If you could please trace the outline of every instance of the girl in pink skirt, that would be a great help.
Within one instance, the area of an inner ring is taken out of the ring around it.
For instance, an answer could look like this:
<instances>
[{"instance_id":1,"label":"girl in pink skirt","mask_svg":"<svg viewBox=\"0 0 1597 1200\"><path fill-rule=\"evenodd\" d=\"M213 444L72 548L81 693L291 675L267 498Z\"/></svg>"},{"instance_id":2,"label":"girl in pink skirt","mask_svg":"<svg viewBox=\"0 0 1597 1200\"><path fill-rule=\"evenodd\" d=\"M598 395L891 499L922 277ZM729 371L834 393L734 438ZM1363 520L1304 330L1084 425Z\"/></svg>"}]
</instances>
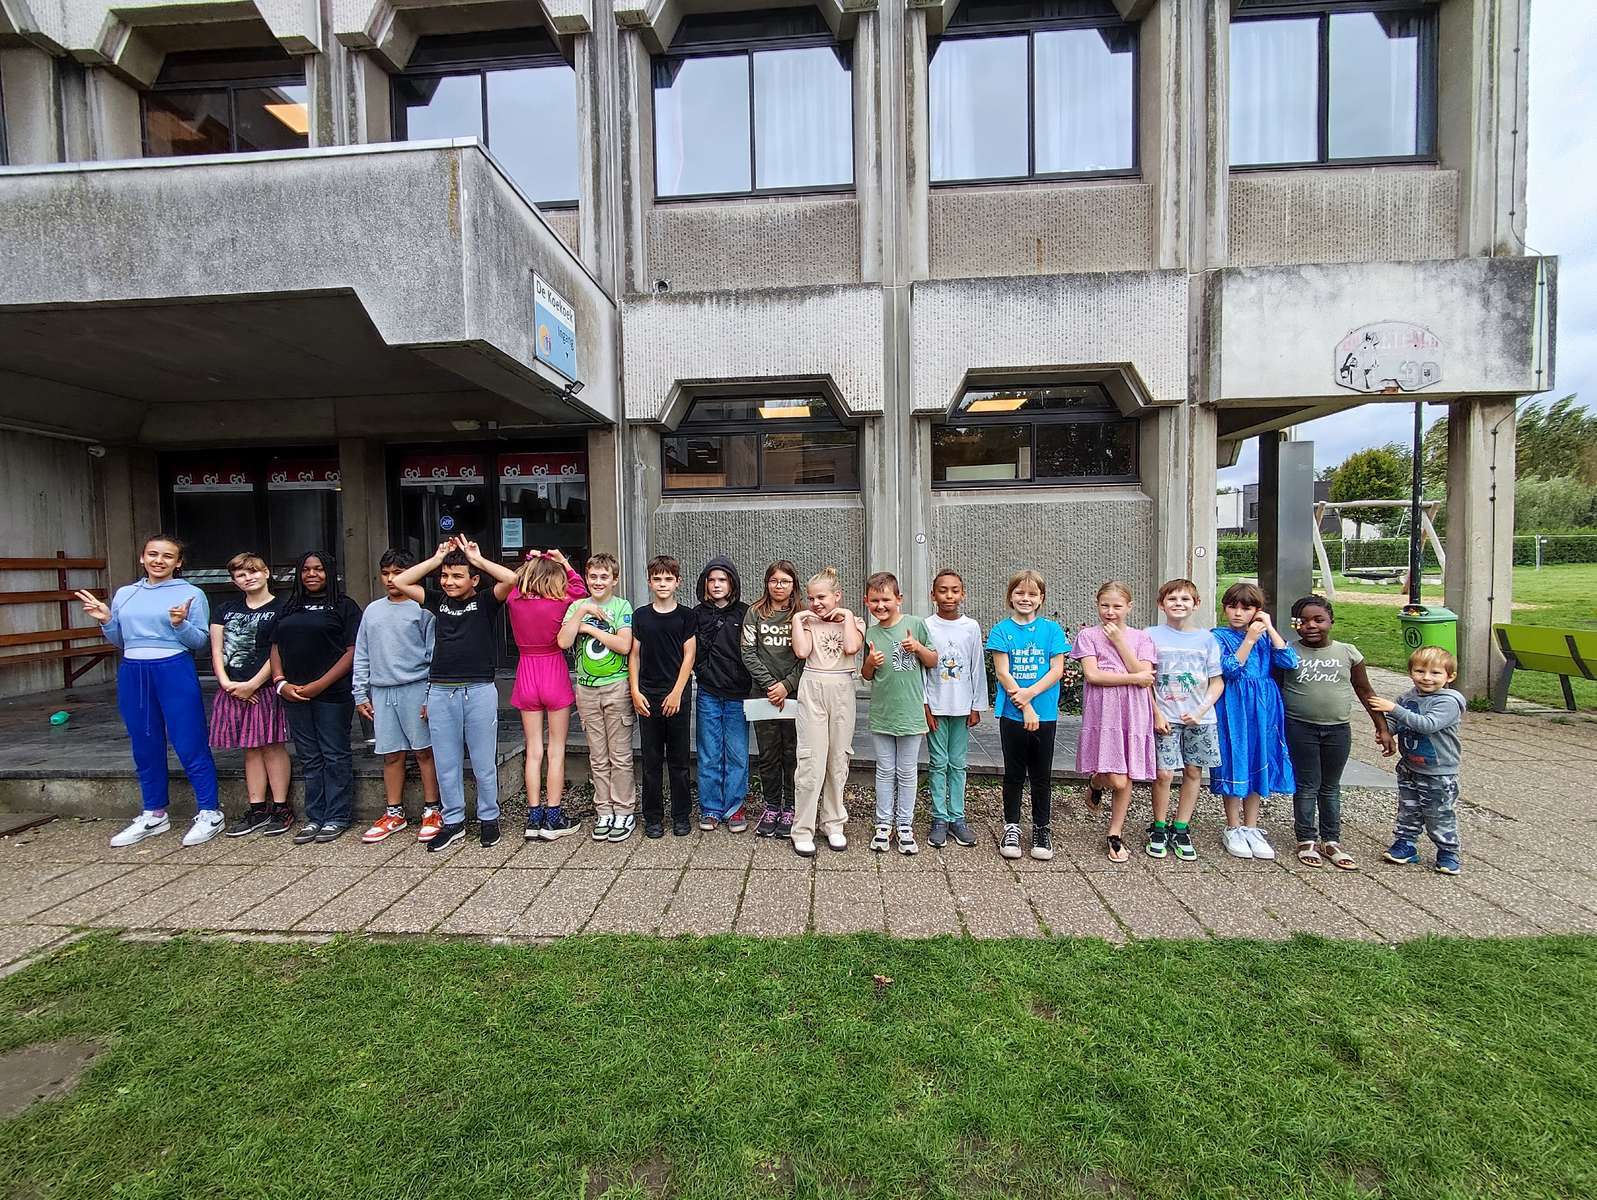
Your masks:
<instances>
[{"instance_id":1,"label":"girl in pink skirt","mask_svg":"<svg viewBox=\"0 0 1597 1200\"><path fill-rule=\"evenodd\" d=\"M1082 663L1084 686L1082 727L1077 752L1077 771L1090 776L1088 807L1097 812L1102 790L1112 790L1112 813L1107 837L1108 859L1121 864L1129 859L1121 835L1129 807L1132 781L1151 781L1155 776L1155 745L1153 727L1152 690L1157 649L1145 631L1128 627L1126 620L1132 601L1130 589L1120 581L1110 581L1101 586L1096 596L1101 625L1081 628L1070 654Z\"/></svg>"},{"instance_id":2,"label":"girl in pink skirt","mask_svg":"<svg viewBox=\"0 0 1597 1200\"><path fill-rule=\"evenodd\" d=\"M507 601L510 624L520 655L511 703L520 711L526 740L525 769L529 837L534 827L559 835L575 826L562 810L565 753L570 711L575 699L565 655L557 643L557 635L569 605L588 596L581 578L559 549L529 551ZM548 717L547 755L544 742L544 716ZM541 780L547 756L547 778ZM540 785L547 804L540 803Z\"/></svg>"},{"instance_id":3,"label":"girl in pink skirt","mask_svg":"<svg viewBox=\"0 0 1597 1200\"><path fill-rule=\"evenodd\" d=\"M291 768L286 744L290 736L282 702L270 685L269 632L284 603L270 591L270 577L266 561L252 553L240 553L226 564L233 583L244 595L213 614L210 625L212 662L218 685L210 716L209 739L212 749L242 749L249 806L225 831L225 836L238 838L258 831L274 835L286 832L295 822L289 799Z\"/></svg>"}]
</instances>

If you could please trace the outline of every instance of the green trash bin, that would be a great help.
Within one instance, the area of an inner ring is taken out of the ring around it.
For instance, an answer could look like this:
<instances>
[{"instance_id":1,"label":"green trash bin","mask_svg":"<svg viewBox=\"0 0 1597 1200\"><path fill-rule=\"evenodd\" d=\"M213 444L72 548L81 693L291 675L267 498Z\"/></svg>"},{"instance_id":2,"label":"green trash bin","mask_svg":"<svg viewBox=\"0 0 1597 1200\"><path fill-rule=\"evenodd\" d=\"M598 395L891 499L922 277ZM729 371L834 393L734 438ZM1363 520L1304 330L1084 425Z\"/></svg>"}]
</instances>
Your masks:
<instances>
[{"instance_id":1,"label":"green trash bin","mask_svg":"<svg viewBox=\"0 0 1597 1200\"><path fill-rule=\"evenodd\" d=\"M1404 645L1410 653L1423 646L1437 646L1445 649L1457 659L1457 615L1445 606L1409 605L1403 606L1399 618Z\"/></svg>"}]
</instances>

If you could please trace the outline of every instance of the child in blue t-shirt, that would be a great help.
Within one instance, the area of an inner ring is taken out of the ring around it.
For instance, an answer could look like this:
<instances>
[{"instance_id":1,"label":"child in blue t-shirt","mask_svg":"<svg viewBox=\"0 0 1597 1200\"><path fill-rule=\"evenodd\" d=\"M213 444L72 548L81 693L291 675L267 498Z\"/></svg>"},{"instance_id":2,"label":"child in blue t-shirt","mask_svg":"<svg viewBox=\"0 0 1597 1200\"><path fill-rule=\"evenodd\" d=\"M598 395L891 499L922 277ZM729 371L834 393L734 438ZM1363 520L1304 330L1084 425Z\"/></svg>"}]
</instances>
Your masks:
<instances>
[{"instance_id":1,"label":"child in blue t-shirt","mask_svg":"<svg viewBox=\"0 0 1597 1200\"><path fill-rule=\"evenodd\" d=\"M993 655L999 691L996 705L1004 764L1003 796L1004 828L999 853L1009 859L1022 857L1019 824L1022 783L1029 777L1033 820L1031 858L1052 860L1050 788L1060 686L1070 645L1058 623L1038 615L1047 592L1042 574L1028 569L1017 572L1009 581L1005 600L1013 615L994 626L985 646Z\"/></svg>"}]
</instances>

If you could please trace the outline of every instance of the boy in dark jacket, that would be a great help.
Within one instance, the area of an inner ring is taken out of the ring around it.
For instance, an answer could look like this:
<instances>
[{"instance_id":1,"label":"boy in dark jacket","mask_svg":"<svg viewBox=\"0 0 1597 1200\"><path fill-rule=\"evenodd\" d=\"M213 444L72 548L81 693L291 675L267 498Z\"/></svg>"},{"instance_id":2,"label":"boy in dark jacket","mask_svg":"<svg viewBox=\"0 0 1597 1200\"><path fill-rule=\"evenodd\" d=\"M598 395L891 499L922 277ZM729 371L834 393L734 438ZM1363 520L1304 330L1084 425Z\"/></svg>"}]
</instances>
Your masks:
<instances>
[{"instance_id":1,"label":"boy in dark jacket","mask_svg":"<svg viewBox=\"0 0 1597 1200\"><path fill-rule=\"evenodd\" d=\"M752 679L743 662L740 645L741 627L749 607L740 600L740 580L735 566L726 557L714 557L706 564L698 580L695 672L698 684L695 713L700 829L713 831L723 820L731 832L741 832L747 827L743 807L749 781L748 730L742 702L751 695Z\"/></svg>"}]
</instances>

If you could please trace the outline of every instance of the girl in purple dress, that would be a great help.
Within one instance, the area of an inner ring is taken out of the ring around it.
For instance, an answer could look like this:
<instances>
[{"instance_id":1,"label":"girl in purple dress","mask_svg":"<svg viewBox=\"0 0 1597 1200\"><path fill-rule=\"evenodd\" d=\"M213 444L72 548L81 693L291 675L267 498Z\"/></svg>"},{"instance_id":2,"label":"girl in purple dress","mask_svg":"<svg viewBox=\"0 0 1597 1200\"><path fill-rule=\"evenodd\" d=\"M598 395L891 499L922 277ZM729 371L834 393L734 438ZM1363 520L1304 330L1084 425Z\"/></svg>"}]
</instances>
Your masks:
<instances>
[{"instance_id":1,"label":"girl in purple dress","mask_svg":"<svg viewBox=\"0 0 1597 1200\"><path fill-rule=\"evenodd\" d=\"M1129 806L1133 781L1151 781L1155 775L1152 689L1157 649L1145 631L1129 628L1125 622L1132 603L1131 590L1121 581L1108 581L1096 593L1100 626L1081 628L1070 655L1081 662L1084 682L1083 721L1077 752L1077 771L1090 776L1088 807L1097 812L1102 790L1112 790L1112 811L1106 842L1109 861L1124 864L1129 856L1121 837Z\"/></svg>"}]
</instances>

